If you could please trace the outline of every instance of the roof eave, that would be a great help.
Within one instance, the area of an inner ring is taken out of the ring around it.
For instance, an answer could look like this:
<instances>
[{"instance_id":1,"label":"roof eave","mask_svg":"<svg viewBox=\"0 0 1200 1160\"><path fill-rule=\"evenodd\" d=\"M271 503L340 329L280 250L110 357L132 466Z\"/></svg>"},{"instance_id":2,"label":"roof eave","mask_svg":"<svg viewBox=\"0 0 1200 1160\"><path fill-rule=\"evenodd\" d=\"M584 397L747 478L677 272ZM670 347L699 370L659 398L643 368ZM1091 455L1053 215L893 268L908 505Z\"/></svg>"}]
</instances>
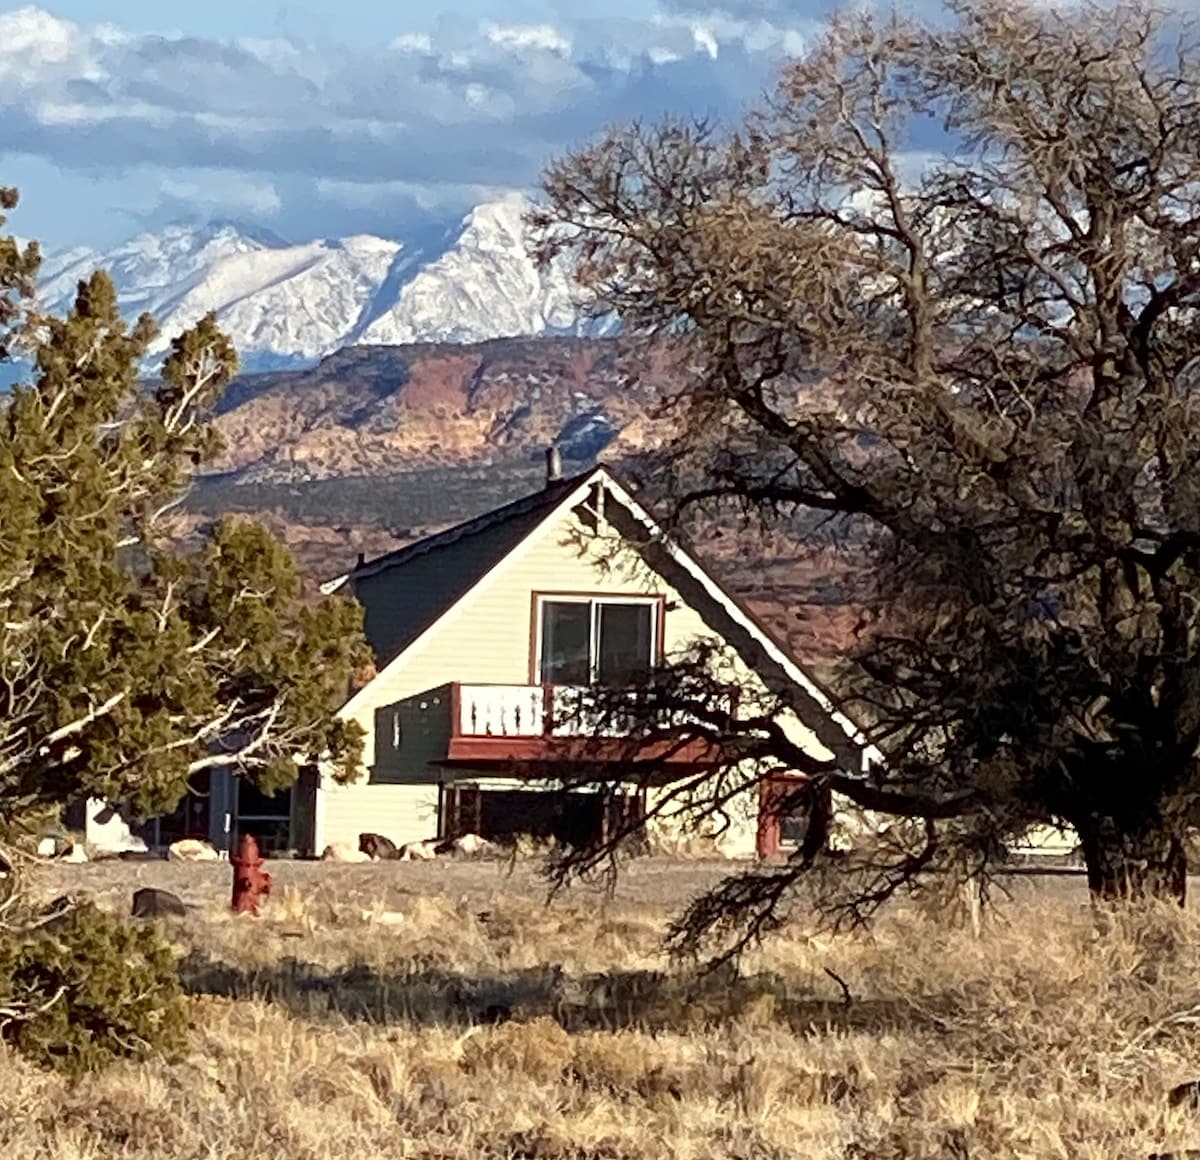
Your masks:
<instances>
[{"instance_id":1,"label":"roof eave","mask_svg":"<svg viewBox=\"0 0 1200 1160\"><path fill-rule=\"evenodd\" d=\"M513 550L526 542L566 504L578 501L599 477L613 478L611 471L601 465L586 474L575 478L570 488L565 489L556 502L548 506L542 518L534 528L529 529L518 544L445 609L433 620L429 622L421 633L407 644L381 668L374 678L355 692L339 711L339 717L345 717L352 713L371 686L388 672L393 670L423 645L435 628L465 603L474 597L481 585L487 583L498 567L511 556ZM352 572L330 584L352 580L357 573Z\"/></svg>"},{"instance_id":2,"label":"roof eave","mask_svg":"<svg viewBox=\"0 0 1200 1160\"><path fill-rule=\"evenodd\" d=\"M545 490L532 493L491 512L485 512L476 517L433 534L395 551L387 553L321 585L322 594L330 594L349 581L368 577L402 564L412 557L396 558L403 553L414 552L425 544L430 551L439 546L436 542L456 531L464 536L496 525L488 520L498 512L524 504L530 507L510 512L510 518L515 518L535 509L538 500L545 499L547 513L555 510L568 498L600 477L614 478L611 471L602 463L588 471L556 483L558 497L548 498Z\"/></svg>"},{"instance_id":3,"label":"roof eave","mask_svg":"<svg viewBox=\"0 0 1200 1160\"><path fill-rule=\"evenodd\" d=\"M733 620L747 630L788 678L807 693L821 710L862 753L864 761L882 761L882 755L869 741L860 726L835 705L830 694L808 675L790 654L789 650L774 638L754 613L731 595L687 549L668 533L623 483L609 471L609 484L617 493L615 497L647 530L672 559L695 579L710 598L722 605Z\"/></svg>"}]
</instances>

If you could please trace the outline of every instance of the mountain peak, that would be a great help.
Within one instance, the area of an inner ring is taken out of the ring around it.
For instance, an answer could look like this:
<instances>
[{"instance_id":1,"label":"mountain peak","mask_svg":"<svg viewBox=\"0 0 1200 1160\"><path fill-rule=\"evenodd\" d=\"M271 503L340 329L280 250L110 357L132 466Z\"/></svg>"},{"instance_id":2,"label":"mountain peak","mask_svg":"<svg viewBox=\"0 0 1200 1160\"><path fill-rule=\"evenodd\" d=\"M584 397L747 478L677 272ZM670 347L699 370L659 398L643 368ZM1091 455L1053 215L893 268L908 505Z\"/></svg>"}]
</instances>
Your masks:
<instances>
[{"instance_id":1,"label":"mountain peak","mask_svg":"<svg viewBox=\"0 0 1200 1160\"><path fill-rule=\"evenodd\" d=\"M181 218L155 230L146 230L105 254L82 248L47 257L40 294L47 308L59 311L71 303L77 281L95 268L106 268L113 276L122 306L130 317L147 310L158 320L163 335L154 354L162 353L170 337L213 310L249 369L308 365L345 345L441 341L470 342L506 336L583 332L572 299L570 280L565 269L538 270L527 253L523 216L530 203L522 194L510 193L476 207L436 241L427 227L408 242L364 234L291 243L267 229L231 218Z\"/></svg>"},{"instance_id":2,"label":"mountain peak","mask_svg":"<svg viewBox=\"0 0 1200 1160\"><path fill-rule=\"evenodd\" d=\"M428 341L463 343L526 335L591 333L591 327L581 321L569 272L563 263L541 270L530 256L524 216L531 203L525 195L515 192L479 205L464 216L457 235L441 254L427 261L404 283L393 303L365 326L360 342L392 345Z\"/></svg>"},{"instance_id":3,"label":"mountain peak","mask_svg":"<svg viewBox=\"0 0 1200 1160\"><path fill-rule=\"evenodd\" d=\"M232 218L210 218L199 215L190 215L173 219L158 227L144 229L118 249L123 249L143 239L153 241L168 239L191 241L197 248L217 240L241 239L269 249L284 248L290 244L278 234L262 226Z\"/></svg>"},{"instance_id":4,"label":"mountain peak","mask_svg":"<svg viewBox=\"0 0 1200 1160\"><path fill-rule=\"evenodd\" d=\"M272 230L266 227L232 218L210 218L198 226L199 233L204 236L213 237L232 234L258 242L268 248L285 248L291 243Z\"/></svg>"}]
</instances>

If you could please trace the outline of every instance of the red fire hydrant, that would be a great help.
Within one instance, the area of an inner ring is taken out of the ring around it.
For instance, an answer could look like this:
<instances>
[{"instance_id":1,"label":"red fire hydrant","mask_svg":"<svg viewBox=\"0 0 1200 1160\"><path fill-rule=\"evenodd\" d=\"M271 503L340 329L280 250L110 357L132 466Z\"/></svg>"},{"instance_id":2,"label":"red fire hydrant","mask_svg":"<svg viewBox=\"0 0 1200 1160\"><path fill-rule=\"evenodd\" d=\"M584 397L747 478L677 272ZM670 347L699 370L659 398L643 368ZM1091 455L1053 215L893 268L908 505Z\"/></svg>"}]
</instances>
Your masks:
<instances>
[{"instance_id":1,"label":"red fire hydrant","mask_svg":"<svg viewBox=\"0 0 1200 1160\"><path fill-rule=\"evenodd\" d=\"M262 869L264 861L260 854L255 838L250 834L243 834L236 855L231 860L234 872L232 896L232 908L234 912L258 915L260 903L270 892L272 881L271 874Z\"/></svg>"}]
</instances>

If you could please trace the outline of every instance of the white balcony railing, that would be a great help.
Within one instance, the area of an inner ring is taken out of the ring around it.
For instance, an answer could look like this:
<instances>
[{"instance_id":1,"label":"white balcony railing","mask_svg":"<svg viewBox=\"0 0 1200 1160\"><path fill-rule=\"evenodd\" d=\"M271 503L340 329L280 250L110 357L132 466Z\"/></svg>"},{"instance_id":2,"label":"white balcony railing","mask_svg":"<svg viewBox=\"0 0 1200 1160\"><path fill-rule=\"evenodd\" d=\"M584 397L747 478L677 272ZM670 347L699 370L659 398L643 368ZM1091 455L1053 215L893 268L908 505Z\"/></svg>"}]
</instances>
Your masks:
<instances>
[{"instance_id":1,"label":"white balcony railing","mask_svg":"<svg viewBox=\"0 0 1200 1160\"><path fill-rule=\"evenodd\" d=\"M605 692L603 703L599 703L595 690L581 686L489 685L459 684L457 734L464 737L617 737L627 735L645 723L638 710L645 693L632 688L614 700L612 690ZM661 724L699 724L696 718L682 709L677 708L660 713L665 719ZM628 700L628 710L624 712L622 702Z\"/></svg>"},{"instance_id":2,"label":"white balcony railing","mask_svg":"<svg viewBox=\"0 0 1200 1160\"><path fill-rule=\"evenodd\" d=\"M522 685L465 685L459 685L458 733L463 736L476 737L536 737L545 734L546 695L542 687Z\"/></svg>"}]
</instances>

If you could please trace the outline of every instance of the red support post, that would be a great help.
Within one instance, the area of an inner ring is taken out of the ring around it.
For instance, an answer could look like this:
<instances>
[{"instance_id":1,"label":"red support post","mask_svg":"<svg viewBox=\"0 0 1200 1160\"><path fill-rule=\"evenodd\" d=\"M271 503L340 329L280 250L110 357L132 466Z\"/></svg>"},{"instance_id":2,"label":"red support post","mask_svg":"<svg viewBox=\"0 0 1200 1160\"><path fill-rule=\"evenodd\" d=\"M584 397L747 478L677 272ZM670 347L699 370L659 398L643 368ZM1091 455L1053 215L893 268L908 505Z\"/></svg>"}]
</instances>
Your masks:
<instances>
[{"instance_id":1,"label":"red support post","mask_svg":"<svg viewBox=\"0 0 1200 1160\"><path fill-rule=\"evenodd\" d=\"M758 859L767 859L777 854L780 849L780 821L778 813L778 785L770 779L766 779L759 783L759 804L756 840L756 851Z\"/></svg>"}]
</instances>

